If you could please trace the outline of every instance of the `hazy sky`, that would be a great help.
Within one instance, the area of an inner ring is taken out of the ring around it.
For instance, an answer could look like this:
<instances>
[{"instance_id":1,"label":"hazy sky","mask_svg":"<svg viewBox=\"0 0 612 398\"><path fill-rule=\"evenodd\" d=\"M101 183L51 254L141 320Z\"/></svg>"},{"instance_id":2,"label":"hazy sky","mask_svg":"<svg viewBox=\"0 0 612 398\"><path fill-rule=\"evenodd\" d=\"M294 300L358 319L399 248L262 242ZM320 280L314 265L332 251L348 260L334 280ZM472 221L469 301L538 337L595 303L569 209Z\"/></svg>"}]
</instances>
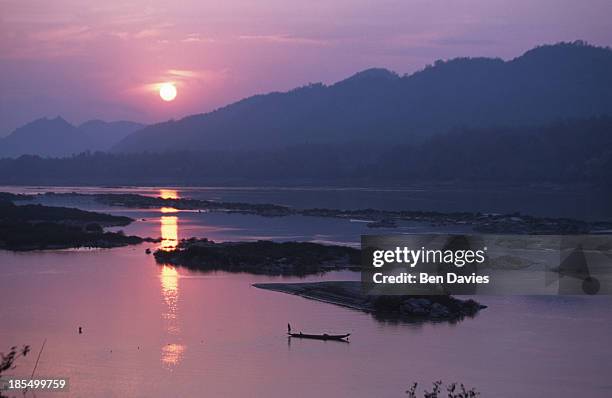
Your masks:
<instances>
[{"instance_id":1,"label":"hazy sky","mask_svg":"<svg viewBox=\"0 0 612 398\"><path fill-rule=\"evenodd\" d=\"M39 117L60 115L76 123L94 118L151 122L207 111L252 94L288 89L311 82L331 83L368 67L385 67L401 73L413 72L436 60L460 56L496 56L510 59L539 44L582 39L598 45L612 45L612 1L608 0L303 0L176 0L172 1L116 0L93 1L87 0L0 0L0 135L5 135L18 126ZM175 81L179 92L175 102L162 102L153 86L164 81Z\"/></svg>"}]
</instances>

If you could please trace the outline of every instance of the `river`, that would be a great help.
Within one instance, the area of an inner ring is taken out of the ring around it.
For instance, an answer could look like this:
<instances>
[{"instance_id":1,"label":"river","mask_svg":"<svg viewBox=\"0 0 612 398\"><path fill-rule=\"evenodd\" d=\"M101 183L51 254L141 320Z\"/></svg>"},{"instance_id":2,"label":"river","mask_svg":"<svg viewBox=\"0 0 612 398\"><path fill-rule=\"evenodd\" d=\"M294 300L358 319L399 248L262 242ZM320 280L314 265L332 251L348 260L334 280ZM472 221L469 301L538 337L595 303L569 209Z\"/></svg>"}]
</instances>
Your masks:
<instances>
[{"instance_id":1,"label":"river","mask_svg":"<svg viewBox=\"0 0 612 398\"><path fill-rule=\"evenodd\" d=\"M123 229L128 233L163 238L162 242L114 249L43 251L20 253L0 251L0 351L14 345L31 344L34 353L20 360L12 374L29 376L44 339L46 344L35 374L42 376L69 377L69 392L48 394L53 397L178 397L207 396L310 397L314 396L401 397L414 381L427 385L436 380L457 381L476 388L485 397L572 397L576 396L605 397L612 395L612 382L609 377L612 360L608 337L612 335L612 299L605 297L478 297L488 307L476 316L457 323L384 323L357 311L252 287L253 282L359 279L358 273L339 272L299 279L224 273L200 273L157 264L144 248L173 247L179 238L199 236L221 241L261 239L305 240L329 243L358 244L360 234L371 232L364 223L330 219L300 217L267 218L249 215L204 213L166 209L134 209L110 208L90 202L64 203L55 203L131 216L139 221ZM0 191L27 192L51 191L126 192L166 196L266 202L303 206L290 197L301 197L300 192L287 194L285 190L241 189L69 188L3 187ZM352 333L351 343L291 340L284 335L289 321L295 330ZM310 191L316 205L340 204L337 190ZM350 191L356 206L372 197L384 198L392 192ZM406 225L408 232L426 232L426 225Z\"/></svg>"}]
</instances>

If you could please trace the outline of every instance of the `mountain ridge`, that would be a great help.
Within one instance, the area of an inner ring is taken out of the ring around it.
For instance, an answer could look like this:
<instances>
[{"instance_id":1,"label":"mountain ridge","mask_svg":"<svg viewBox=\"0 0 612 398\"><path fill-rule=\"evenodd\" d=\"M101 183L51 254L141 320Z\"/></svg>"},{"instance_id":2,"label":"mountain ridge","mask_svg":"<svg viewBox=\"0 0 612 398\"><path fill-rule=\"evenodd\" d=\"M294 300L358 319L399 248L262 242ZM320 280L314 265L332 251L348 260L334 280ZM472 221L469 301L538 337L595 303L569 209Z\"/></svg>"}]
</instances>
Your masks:
<instances>
[{"instance_id":1,"label":"mountain ridge","mask_svg":"<svg viewBox=\"0 0 612 398\"><path fill-rule=\"evenodd\" d=\"M536 47L507 62L499 58L459 58L436 62L415 73L402 76L382 68L367 69L333 84L310 84L289 91L255 95L206 113L190 115L184 118L151 125L129 135L111 149L116 152L159 152L179 150L256 149L313 143L337 143L358 141L395 143L409 141L463 126L476 128L541 124L566 117L588 117L612 113L612 52L609 48L592 46L579 41Z\"/></svg>"}]
</instances>

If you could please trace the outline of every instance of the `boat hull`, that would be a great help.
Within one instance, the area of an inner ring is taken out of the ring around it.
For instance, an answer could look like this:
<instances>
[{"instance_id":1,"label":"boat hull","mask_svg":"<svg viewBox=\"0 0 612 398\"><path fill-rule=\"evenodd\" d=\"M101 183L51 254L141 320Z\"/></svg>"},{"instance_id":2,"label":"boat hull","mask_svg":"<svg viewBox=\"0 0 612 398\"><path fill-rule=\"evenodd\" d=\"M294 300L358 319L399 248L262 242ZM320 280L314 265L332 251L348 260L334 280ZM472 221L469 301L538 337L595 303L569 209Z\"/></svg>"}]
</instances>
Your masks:
<instances>
[{"instance_id":1,"label":"boat hull","mask_svg":"<svg viewBox=\"0 0 612 398\"><path fill-rule=\"evenodd\" d=\"M292 333L287 334L291 337L298 338L312 339L321 340L345 340L351 335L350 334L334 335L322 334L320 335L314 334Z\"/></svg>"}]
</instances>

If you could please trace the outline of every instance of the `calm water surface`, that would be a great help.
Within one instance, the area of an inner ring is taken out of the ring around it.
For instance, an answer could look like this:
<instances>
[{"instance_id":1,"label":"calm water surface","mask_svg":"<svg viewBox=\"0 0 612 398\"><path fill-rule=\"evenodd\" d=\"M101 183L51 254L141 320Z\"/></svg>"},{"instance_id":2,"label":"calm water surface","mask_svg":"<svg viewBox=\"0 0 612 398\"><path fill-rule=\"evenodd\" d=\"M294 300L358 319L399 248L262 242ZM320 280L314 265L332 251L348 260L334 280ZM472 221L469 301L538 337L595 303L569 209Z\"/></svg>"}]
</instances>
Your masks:
<instances>
[{"instance_id":1,"label":"calm water surface","mask_svg":"<svg viewBox=\"0 0 612 398\"><path fill-rule=\"evenodd\" d=\"M0 341L2 348L29 343L35 353L20 361L14 374L30 374L43 340L48 339L36 373L42 376L69 376L70 393L49 396L93 397L296 396L401 397L412 382L429 383L434 380L459 381L475 387L485 396L506 397L580 396L611 397L612 385L609 375L612 359L608 336L612 335L612 300L607 298L551 297L484 297L479 300L490 306L474 318L455 324L387 324L360 312L252 287L253 283L275 281L334 280L358 280L358 274L342 272L300 279L223 273L194 273L183 269L157 265L143 250L157 245L149 244L108 250L76 250L15 253L0 251ZM145 210L105 209L94 203L77 203L79 207L106 210L140 219L125 230L147 236L162 236L161 246L172 247L180 237L204 236L218 240L272 238L354 243L368 230L363 224L339 220L295 217L270 218L150 209ZM304 331L352 332L352 343L288 340L284 335L287 322ZM419 231L426 226L407 225L404 230ZM179 195L183 192L167 192L163 195ZM83 327L83 335L77 333L78 325Z\"/></svg>"}]
</instances>

